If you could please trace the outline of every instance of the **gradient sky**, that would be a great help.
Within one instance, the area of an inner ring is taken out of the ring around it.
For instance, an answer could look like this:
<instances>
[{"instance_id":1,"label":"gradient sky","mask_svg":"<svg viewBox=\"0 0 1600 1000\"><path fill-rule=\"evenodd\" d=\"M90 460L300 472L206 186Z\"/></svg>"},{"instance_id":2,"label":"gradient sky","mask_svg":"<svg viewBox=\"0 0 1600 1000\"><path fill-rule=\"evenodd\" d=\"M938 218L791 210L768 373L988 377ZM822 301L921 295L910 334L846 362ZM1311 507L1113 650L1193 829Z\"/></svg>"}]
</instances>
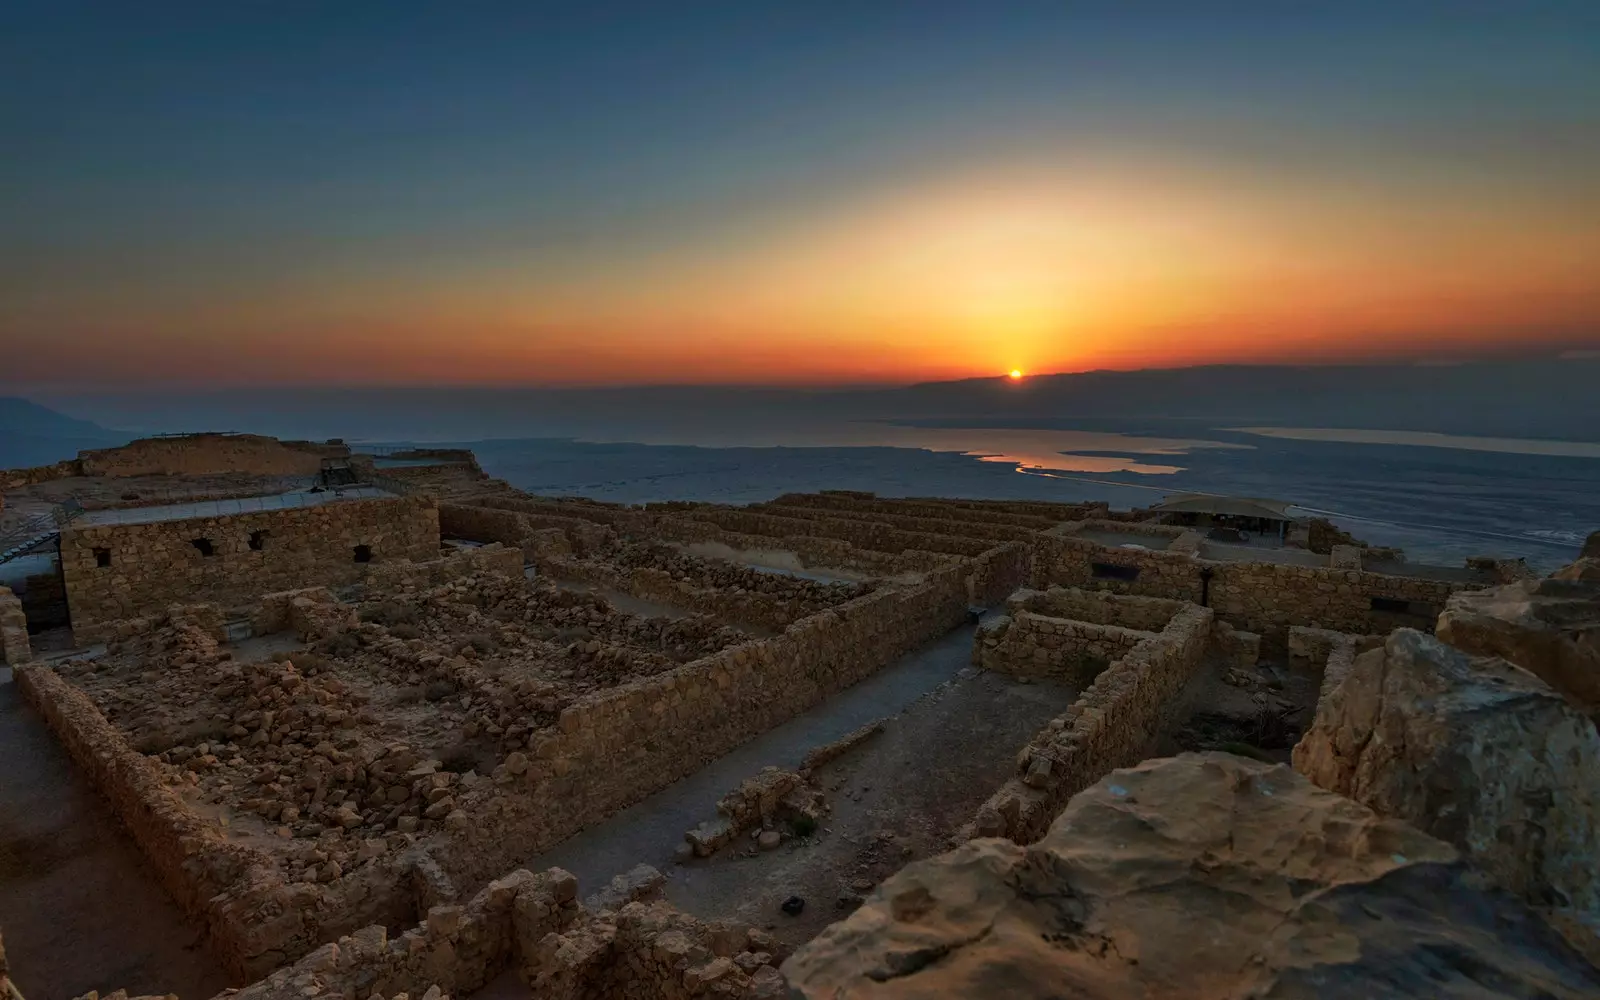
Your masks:
<instances>
[{"instance_id":1,"label":"gradient sky","mask_svg":"<svg viewBox=\"0 0 1600 1000\"><path fill-rule=\"evenodd\" d=\"M872 382L1231 361L1336 360L1596 346L1600 332L1600 3L1439 2L811 3L72 3L11 3L0 17L0 384L27 384Z\"/></svg>"}]
</instances>

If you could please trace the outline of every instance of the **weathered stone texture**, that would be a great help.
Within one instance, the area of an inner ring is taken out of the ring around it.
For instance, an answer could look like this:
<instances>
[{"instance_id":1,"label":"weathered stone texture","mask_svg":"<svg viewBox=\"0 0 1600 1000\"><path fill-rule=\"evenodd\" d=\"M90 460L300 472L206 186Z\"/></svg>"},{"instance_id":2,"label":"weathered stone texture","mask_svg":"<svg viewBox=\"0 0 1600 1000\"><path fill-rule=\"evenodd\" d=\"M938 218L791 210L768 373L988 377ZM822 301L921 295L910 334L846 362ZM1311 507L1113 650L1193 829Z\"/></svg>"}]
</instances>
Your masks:
<instances>
[{"instance_id":1,"label":"weathered stone texture","mask_svg":"<svg viewBox=\"0 0 1600 1000\"><path fill-rule=\"evenodd\" d=\"M882 884L861 908L801 948L782 968L796 1000L905 1000L1003 997L1013 1000L1271 997L1298 1000L1384 1000L1524 996L1568 1000L1600 996L1600 971L1580 958L1523 903L1485 885L1448 844L1317 787L1287 768L1210 752L1152 761L1111 774L1075 798L1041 841L1029 848L999 840L975 840L950 853L908 866Z\"/></svg>"},{"instance_id":2,"label":"weathered stone texture","mask_svg":"<svg viewBox=\"0 0 1600 1000\"><path fill-rule=\"evenodd\" d=\"M980 630L974 645L974 664L982 668L1021 677L1055 677L1077 686L1087 686L1113 661L1125 656L1141 643L1154 638L1156 633L1053 617L1022 611L989 622Z\"/></svg>"},{"instance_id":3,"label":"weathered stone texture","mask_svg":"<svg viewBox=\"0 0 1600 1000\"><path fill-rule=\"evenodd\" d=\"M780 574L764 573L750 567L687 555L663 545L632 543L610 549L603 560L552 558L543 559L540 572L557 579L593 583L649 601L719 617L724 620L779 631L805 617L864 595L874 589L874 584L851 582L827 583Z\"/></svg>"},{"instance_id":4,"label":"weathered stone texture","mask_svg":"<svg viewBox=\"0 0 1600 1000\"><path fill-rule=\"evenodd\" d=\"M1039 838L1069 799L1114 768L1134 764L1146 754L1153 743L1169 704L1198 669L1206 652L1214 619L1211 610L1190 604L1173 616L1161 633L1149 636L1104 670L1066 713L1052 720L1018 755L1017 773L982 806L968 832L980 836L1004 836L1023 844Z\"/></svg>"},{"instance_id":5,"label":"weathered stone texture","mask_svg":"<svg viewBox=\"0 0 1600 1000\"><path fill-rule=\"evenodd\" d=\"M529 749L530 767L510 785L477 794L463 805L475 819L439 856L453 876L468 882L490 876L517 858L527 857L702 766L706 762L861 679L964 618L969 567L957 561L913 584L883 587L863 597L796 622L778 636L739 645L675 669L596 694L564 709L555 731L537 734Z\"/></svg>"},{"instance_id":6,"label":"weathered stone texture","mask_svg":"<svg viewBox=\"0 0 1600 1000\"><path fill-rule=\"evenodd\" d=\"M1353 633L1383 632L1399 624L1429 627L1452 593L1486 586L1493 581L1474 582L1379 573L1359 569L1260 562L1215 561L1168 550L1111 547L1076 533L1090 527L1112 528L1124 534L1135 530L1157 537L1154 526L1087 521L1035 536L1031 585L1037 588L1057 585L1187 601L1208 604L1228 625L1282 641L1287 628L1312 622L1320 627ZM1096 566L1118 567L1135 575L1132 580L1099 575ZM1374 598L1406 604L1406 612L1397 612L1374 606Z\"/></svg>"},{"instance_id":7,"label":"weathered stone texture","mask_svg":"<svg viewBox=\"0 0 1600 1000\"><path fill-rule=\"evenodd\" d=\"M1589 715L1600 720L1600 579L1550 579L1525 581L1483 591L1454 595L1437 621L1440 639L1471 654L1499 656L1534 674L1581 706Z\"/></svg>"},{"instance_id":8,"label":"weathered stone texture","mask_svg":"<svg viewBox=\"0 0 1600 1000\"><path fill-rule=\"evenodd\" d=\"M1382 647L1359 655L1345 677L1319 700L1315 721L1294 751L1294 767L1316 783L1453 843L1502 884L1538 906L1571 907L1589 914L1600 913L1600 876L1594 865L1600 851L1600 736L1588 719L1537 678L1498 658L1473 658L1421 632L1401 628Z\"/></svg>"},{"instance_id":9,"label":"weathered stone texture","mask_svg":"<svg viewBox=\"0 0 1600 1000\"><path fill-rule=\"evenodd\" d=\"M226 607L251 602L265 593L311 586L337 586L358 582L372 565L394 560L423 561L439 558L438 513L431 499L409 497L334 502L312 507L265 511L220 517L133 524L68 527L61 536L62 565L75 630L150 613L176 601L199 599ZM371 561L357 561L356 546L365 546ZM213 554L206 556L193 542L204 539ZM108 553L109 565L99 565L96 549Z\"/></svg>"},{"instance_id":10,"label":"weathered stone texture","mask_svg":"<svg viewBox=\"0 0 1600 1000\"><path fill-rule=\"evenodd\" d=\"M20 602L8 587L0 587L0 664L14 666L29 662L32 658L27 619Z\"/></svg>"},{"instance_id":11,"label":"weathered stone texture","mask_svg":"<svg viewBox=\"0 0 1600 1000\"><path fill-rule=\"evenodd\" d=\"M496 573L518 579L524 575L524 555L520 549L497 543L491 543L483 546L459 549L443 557L424 561L393 561L372 566L363 580L366 593L373 595L409 594L482 573Z\"/></svg>"},{"instance_id":12,"label":"weathered stone texture","mask_svg":"<svg viewBox=\"0 0 1600 1000\"><path fill-rule=\"evenodd\" d=\"M324 457L342 457L349 452L344 446L297 442L286 442L270 437L248 434L199 434L179 437L139 439L121 447L80 452L78 457L79 475L121 477L148 475L199 475L226 473L308 476L318 474Z\"/></svg>"}]
</instances>

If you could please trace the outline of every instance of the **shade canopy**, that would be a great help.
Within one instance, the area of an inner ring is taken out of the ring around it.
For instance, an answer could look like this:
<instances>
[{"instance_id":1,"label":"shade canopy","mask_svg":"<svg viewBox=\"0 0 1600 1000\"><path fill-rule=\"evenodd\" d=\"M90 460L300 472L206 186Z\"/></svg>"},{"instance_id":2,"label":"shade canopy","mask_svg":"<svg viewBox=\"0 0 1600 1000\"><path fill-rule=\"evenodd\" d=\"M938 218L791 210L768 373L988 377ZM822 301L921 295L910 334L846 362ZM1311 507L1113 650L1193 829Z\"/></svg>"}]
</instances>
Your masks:
<instances>
[{"instance_id":1,"label":"shade canopy","mask_svg":"<svg viewBox=\"0 0 1600 1000\"><path fill-rule=\"evenodd\" d=\"M1246 517L1278 521L1292 521L1297 519L1287 511L1291 505L1286 502L1260 498L1234 497L1203 494L1176 494L1166 498L1160 503L1148 508L1153 513L1189 513Z\"/></svg>"}]
</instances>

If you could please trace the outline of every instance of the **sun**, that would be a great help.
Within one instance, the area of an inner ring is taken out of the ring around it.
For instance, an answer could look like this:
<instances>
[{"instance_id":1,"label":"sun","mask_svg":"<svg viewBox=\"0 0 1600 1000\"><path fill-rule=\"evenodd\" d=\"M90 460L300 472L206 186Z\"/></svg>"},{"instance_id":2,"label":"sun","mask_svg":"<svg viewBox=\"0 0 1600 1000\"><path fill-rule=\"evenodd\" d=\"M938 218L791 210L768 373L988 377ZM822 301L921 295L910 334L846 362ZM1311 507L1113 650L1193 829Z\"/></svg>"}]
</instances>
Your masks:
<instances>
[{"instance_id":1,"label":"sun","mask_svg":"<svg viewBox=\"0 0 1600 1000\"><path fill-rule=\"evenodd\" d=\"M1023 372L1019 369L1014 369L1009 372L1009 378L1013 380L1020 380L1023 376Z\"/></svg>"}]
</instances>

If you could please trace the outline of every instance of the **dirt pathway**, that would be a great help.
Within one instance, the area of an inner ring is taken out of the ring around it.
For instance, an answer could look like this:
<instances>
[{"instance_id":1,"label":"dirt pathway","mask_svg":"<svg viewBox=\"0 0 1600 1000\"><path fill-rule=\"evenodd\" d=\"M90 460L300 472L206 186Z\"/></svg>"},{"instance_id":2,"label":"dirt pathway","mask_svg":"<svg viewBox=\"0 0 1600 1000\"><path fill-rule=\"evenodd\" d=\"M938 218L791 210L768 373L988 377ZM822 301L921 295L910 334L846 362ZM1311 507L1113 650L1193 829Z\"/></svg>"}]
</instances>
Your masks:
<instances>
[{"instance_id":1,"label":"dirt pathway","mask_svg":"<svg viewBox=\"0 0 1600 1000\"><path fill-rule=\"evenodd\" d=\"M699 771L526 863L534 871L557 864L577 875L584 893L595 891L613 876L643 862L671 874L666 895L676 904L702 917L739 916L758 925L777 924L785 937L801 940L837 917L838 872L848 868L847 883L872 851L850 840L880 829L895 831L896 846L883 856L897 869L912 853L943 850L943 837L966 819L1011 771L1014 753L1049 719L1071 704L1073 691L1052 685L1026 685L968 668L974 629L963 625L804 714L733 751ZM886 731L824 771L824 781L844 783L831 795L836 821L811 847L778 850L751 860L714 858L675 866L674 851L686 831L715 815L716 800L769 764L794 768L810 749L838 738L871 721L905 712ZM776 904L791 894L819 894L798 922L779 914Z\"/></svg>"},{"instance_id":2,"label":"dirt pathway","mask_svg":"<svg viewBox=\"0 0 1600 1000\"><path fill-rule=\"evenodd\" d=\"M95 988L103 993L124 986L131 993L177 993L182 1000L205 1000L229 984L157 881L134 844L110 816L109 809L63 751L38 715L22 702L7 670L0 669L0 824L0 919L15 980L28 1000L66 1000Z\"/></svg>"}]
</instances>

